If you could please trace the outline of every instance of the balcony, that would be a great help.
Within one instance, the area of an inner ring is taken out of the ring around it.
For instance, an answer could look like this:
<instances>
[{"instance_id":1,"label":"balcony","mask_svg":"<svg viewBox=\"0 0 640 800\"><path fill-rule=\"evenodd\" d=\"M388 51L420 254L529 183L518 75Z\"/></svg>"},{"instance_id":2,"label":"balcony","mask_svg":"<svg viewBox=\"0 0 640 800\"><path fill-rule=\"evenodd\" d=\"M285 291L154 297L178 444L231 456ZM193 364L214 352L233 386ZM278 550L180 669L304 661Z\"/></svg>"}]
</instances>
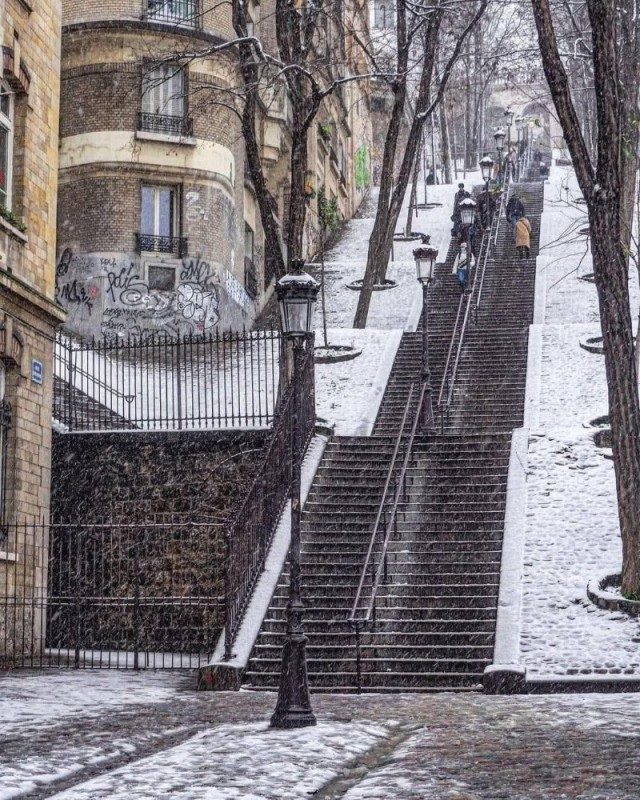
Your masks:
<instances>
[{"instance_id":1,"label":"balcony","mask_svg":"<svg viewBox=\"0 0 640 800\"><path fill-rule=\"evenodd\" d=\"M201 27L200 0L146 0L145 7L145 18L149 21L159 22L177 26L187 27L196 29Z\"/></svg>"},{"instance_id":2,"label":"balcony","mask_svg":"<svg viewBox=\"0 0 640 800\"><path fill-rule=\"evenodd\" d=\"M185 257L188 253L188 239L184 237L168 236L161 236L138 233L136 233L136 251L139 253L144 252L164 254L172 255L179 258Z\"/></svg>"},{"instance_id":3,"label":"balcony","mask_svg":"<svg viewBox=\"0 0 640 800\"><path fill-rule=\"evenodd\" d=\"M253 299L257 298L258 288L257 275L254 262L249 258L245 256L245 290L249 296Z\"/></svg>"},{"instance_id":4,"label":"balcony","mask_svg":"<svg viewBox=\"0 0 640 800\"><path fill-rule=\"evenodd\" d=\"M138 131L183 137L193 137L193 119L181 116L165 115L146 112L139 112L138 117Z\"/></svg>"}]
</instances>

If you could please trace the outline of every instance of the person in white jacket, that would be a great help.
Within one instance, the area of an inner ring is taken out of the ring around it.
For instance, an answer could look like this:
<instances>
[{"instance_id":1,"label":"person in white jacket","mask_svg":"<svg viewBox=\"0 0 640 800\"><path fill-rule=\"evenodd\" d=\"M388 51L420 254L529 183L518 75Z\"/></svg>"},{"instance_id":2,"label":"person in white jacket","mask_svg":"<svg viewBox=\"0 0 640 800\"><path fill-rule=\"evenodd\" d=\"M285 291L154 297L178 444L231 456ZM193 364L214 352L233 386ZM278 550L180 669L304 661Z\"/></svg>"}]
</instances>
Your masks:
<instances>
[{"instance_id":1,"label":"person in white jacket","mask_svg":"<svg viewBox=\"0 0 640 800\"><path fill-rule=\"evenodd\" d=\"M475 265L475 258L467 243L468 242L460 242L459 250L453 263L452 274L456 276L460 285L461 291L465 290L467 283L470 269Z\"/></svg>"}]
</instances>

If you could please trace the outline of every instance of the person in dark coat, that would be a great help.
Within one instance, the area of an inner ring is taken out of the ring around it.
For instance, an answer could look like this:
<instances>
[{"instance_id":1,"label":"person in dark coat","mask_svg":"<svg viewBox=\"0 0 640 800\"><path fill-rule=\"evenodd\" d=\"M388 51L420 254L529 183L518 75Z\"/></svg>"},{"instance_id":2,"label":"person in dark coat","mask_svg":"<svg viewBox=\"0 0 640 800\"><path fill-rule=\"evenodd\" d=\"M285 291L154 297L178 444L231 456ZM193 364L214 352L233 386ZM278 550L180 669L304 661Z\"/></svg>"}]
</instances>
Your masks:
<instances>
[{"instance_id":1,"label":"person in dark coat","mask_svg":"<svg viewBox=\"0 0 640 800\"><path fill-rule=\"evenodd\" d=\"M492 193L484 191L478 196L476 217L479 221L482 230L486 230L490 228L493 217L495 213L496 206L496 202Z\"/></svg>"},{"instance_id":2,"label":"person in dark coat","mask_svg":"<svg viewBox=\"0 0 640 800\"><path fill-rule=\"evenodd\" d=\"M517 220L525 215L525 209L520 199L514 194L509 200L506 207L506 217L511 222L512 228L512 234L515 241L515 231Z\"/></svg>"},{"instance_id":3,"label":"person in dark coat","mask_svg":"<svg viewBox=\"0 0 640 800\"><path fill-rule=\"evenodd\" d=\"M458 236L461 228L461 215L459 207L462 200L470 196L469 192L465 191L463 182L458 185L458 190L454 197L454 201L453 212L451 218L454 224L451 232L453 236Z\"/></svg>"}]
</instances>

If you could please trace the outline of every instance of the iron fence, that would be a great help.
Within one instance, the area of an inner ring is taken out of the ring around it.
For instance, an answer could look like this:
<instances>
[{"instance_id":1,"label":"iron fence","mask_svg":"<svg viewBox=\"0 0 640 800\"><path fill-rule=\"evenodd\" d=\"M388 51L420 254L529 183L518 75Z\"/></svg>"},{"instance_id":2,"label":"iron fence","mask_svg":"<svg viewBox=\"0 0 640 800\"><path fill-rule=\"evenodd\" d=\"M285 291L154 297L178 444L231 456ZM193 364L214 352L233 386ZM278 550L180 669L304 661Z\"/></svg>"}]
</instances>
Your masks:
<instances>
[{"instance_id":1,"label":"iron fence","mask_svg":"<svg viewBox=\"0 0 640 800\"><path fill-rule=\"evenodd\" d=\"M193 122L192 118L182 116L159 114L147 112L139 112L138 117L138 130L169 135L188 137L193 136Z\"/></svg>"},{"instance_id":2,"label":"iron fence","mask_svg":"<svg viewBox=\"0 0 640 800\"><path fill-rule=\"evenodd\" d=\"M279 518L290 492L292 476L292 463L293 385L289 385L278 411L266 450L264 460L225 533L225 597L226 601L225 642L225 659L231 658L236 637L254 587L263 567ZM301 363L300 377L302 385L301 436L304 452L313 434L315 422L313 339L307 339L307 347Z\"/></svg>"},{"instance_id":3,"label":"iron fence","mask_svg":"<svg viewBox=\"0 0 640 800\"><path fill-rule=\"evenodd\" d=\"M200 17L199 0L147 0L146 5L146 15L147 19L170 24L197 28L200 27Z\"/></svg>"},{"instance_id":4,"label":"iron fence","mask_svg":"<svg viewBox=\"0 0 640 800\"><path fill-rule=\"evenodd\" d=\"M208 662L224 620L224 609L221 524L178 521L172 524L20 525L11 527L0 552L0 663L6 666L29 667L68 666L79 668L193 668Z\"/></svg>"},{"instance_id":5,"label":"iron fence","mask_svg":"<svg viewBox=\"0 0 640 800\"><path fill-rule=\"evenodd\" d=\"M153 235L136 232L136 252L141 253L146 252L166 254L170 254L180 258L185 257L188 253L188 237Z\"/></svg>"},{"instance_id":6,"label":"iron fence","mask_svg":"<svg viewBox=\"0 0 640 800\"><path fill-rule=\"evenodd\" d=\"M246 333L216 332L199 336L170 337L162 335L153 335L142 341L130 338L81 341L61 332L56 338L54 361L54 418L71 431L130 429L149 430L255 428L268 428L273 422L279 389L282 340L279 331L266 330Z\"/></svg>"}]
</instances>

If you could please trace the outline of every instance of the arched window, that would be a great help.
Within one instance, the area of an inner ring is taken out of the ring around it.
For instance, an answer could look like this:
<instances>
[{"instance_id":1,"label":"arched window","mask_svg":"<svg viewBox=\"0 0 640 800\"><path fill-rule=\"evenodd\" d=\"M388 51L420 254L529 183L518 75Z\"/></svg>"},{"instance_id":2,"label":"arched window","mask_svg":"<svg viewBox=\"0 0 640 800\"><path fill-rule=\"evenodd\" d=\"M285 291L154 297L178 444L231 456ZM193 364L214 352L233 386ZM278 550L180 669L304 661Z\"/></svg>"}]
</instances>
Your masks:
<instances>
[{"instance_id":1,"label":"arched window","mask_svg":"<svg viewBox=\"0 0 640 800\"><path fill-rule=\"evenodd\" d=\"M0 82L0 205L11 210L11 197L12 175L14 117L13 110L13 92L5 82Z\"/></svg>"},{"instance_id":2,"label":"arched window","mask_svg":"<svg viewBox=\"0 0 640 800\"><path fill-rule=\"evenodd\" d=\"M374 11L374 27L382 29L392 28L394 24L393 14L394 10L394 6L391 0L375 0Z\"/></svg>"}]
</instances>

